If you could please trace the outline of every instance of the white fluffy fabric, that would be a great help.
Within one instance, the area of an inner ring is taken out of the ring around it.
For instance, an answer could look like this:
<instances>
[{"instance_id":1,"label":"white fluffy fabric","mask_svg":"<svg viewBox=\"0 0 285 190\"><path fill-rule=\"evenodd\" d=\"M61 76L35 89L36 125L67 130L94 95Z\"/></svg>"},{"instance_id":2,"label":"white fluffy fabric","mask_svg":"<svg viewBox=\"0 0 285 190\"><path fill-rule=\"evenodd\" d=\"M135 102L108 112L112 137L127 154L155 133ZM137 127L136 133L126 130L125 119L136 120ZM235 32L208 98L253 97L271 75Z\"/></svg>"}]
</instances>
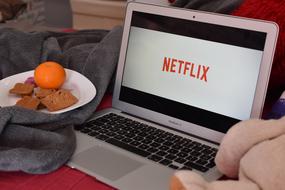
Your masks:
<instances>
[{"instance_id":1,"label":"white fluffy fabric","mask_svg":"<svg viewBox=\"0 0 285 190\"><path fill-rule=\"evenodd\" d=\"M202 177L190 171L179 171L175 173L175 175L184 187L185 190L253 190L284 190L285 184L285 117L278 120L251 120L243 121L237 124L230 129L223 139L215 160L219 170L228 177L234 178L237 180L216 181L209 183L205 181Z\"/></svg>"}]
</instances>

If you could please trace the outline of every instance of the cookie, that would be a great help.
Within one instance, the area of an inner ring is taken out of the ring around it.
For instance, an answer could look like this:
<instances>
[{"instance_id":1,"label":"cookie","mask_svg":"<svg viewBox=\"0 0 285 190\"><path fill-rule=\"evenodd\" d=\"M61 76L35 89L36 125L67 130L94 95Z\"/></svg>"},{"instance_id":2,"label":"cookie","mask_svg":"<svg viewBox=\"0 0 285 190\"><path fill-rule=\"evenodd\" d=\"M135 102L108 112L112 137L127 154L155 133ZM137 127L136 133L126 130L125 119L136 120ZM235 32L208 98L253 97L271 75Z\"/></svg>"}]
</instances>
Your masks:
<instances>
[{"instance_id":1,"label":"cookie","mask_svg":"<svg viewBox=\"0 0 285 190\"><path fill-rule=\"evenodd\" d=\"M46 89L40 88L35 92L35 96L40 99L44 98L49 95L57 91L54 89Z\"/></svg>"},{"instance_id":2,"label":"cookie","mask_svg":"<svg viewBox=\"0 0 285 190\"><path fill-rule=\"evenodd\" d=\"M40 100L43 105L47 107L48 111L55 111L63 109L68 107L76 103L79 100L74 96L72 95L70 91L63 89L61 89L56 92L51 94Z\"/></svg>"},{"instance_id":3,"label":"cookie","mask_svg":"<svg viewBox=\"0 0 285 190\"><path fill-rule=\"evenodd\" d=\"M40 104L40 100L37 98L29 96L24 96L24 97L17 101L16 104L17 106L24 107L24 108L36 110L37 109L39 104Z\"/></svg>"},{"instance_id":4,"label":"cookie","mask_svg":"<svg viewBox=\"0 0 285 190\"><path fill-rule=\"evenodd\" d=\"M27 95L32 95L34 89L34 85L33 84L17 83L16 83L13 88L9 90L10 93L24 96Z\"/></svg>"}]
</instances>

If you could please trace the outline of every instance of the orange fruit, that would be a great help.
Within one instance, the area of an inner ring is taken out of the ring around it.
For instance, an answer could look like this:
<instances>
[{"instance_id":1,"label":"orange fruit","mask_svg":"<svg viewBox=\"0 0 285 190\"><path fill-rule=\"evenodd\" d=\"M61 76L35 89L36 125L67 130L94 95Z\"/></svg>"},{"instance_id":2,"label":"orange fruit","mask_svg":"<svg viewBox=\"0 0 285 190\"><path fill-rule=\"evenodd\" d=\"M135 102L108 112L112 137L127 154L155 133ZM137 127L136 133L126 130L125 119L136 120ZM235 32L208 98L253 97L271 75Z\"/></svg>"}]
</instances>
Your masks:
<instances>
[{"instance_id":1,"label":"orange fruit","mask_svg":"<svg viewBox=\"0 0 285 190\"><path fill-rule=\"evenodd\" d=\"M38 86L45 89L57 89L61 87L65 81L66 77L66 74L64 68L59 64L55 62L49 61L42 63L36 67L36 68L34 72L34 78L35 82L37 85Z\"/></svg>"}]
</instances>

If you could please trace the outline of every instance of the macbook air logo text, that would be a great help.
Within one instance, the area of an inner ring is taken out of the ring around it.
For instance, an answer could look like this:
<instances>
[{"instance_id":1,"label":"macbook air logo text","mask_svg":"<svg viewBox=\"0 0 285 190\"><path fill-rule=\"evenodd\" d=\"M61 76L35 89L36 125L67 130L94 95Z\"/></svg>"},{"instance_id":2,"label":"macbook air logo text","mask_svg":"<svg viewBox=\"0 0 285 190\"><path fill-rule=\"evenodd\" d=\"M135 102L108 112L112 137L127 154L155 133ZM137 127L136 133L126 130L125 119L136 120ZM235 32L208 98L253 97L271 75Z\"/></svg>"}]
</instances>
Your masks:
<instances>
[{"instance_id":1,"label":"macbook air logo text","mask_svg":"<svg viewBox=\"0 0 285 190\"><path fill-rule=\"evenodd\" d=\"M169 123L179 126L182 126L182 124L171 120L168 120Z\"/></svg>"},{"instance_id":2,"label":"macbook air logo text","mask_svg":"<svg viewBox=\"0 0 285 190\"><path fill-rule=\"evenodd\" d=\"M201 65L186 61L172 58L164 57L162 71L167 72L171 72L186 76L187 75L193 78L199 79L205 82L207 82L208 81L207 76L207 74L210 68L209 66Z\"/></svg>"}]
</instances>

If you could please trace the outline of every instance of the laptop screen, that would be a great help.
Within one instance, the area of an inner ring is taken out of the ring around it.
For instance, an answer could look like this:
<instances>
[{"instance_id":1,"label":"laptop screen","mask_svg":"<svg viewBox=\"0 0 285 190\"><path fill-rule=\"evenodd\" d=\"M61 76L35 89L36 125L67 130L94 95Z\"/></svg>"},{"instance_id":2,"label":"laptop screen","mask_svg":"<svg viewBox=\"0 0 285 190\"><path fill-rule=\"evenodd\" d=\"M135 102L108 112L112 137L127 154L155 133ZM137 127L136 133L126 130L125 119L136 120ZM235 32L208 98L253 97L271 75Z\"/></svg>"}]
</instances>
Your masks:
<instances>
[{"instance_id":1,"label":"laptop screen","mask_svg":"<svg viewBox=\"0 0 285 190\"><path fill-rule=\"evenodd\" d=\"M241 120L250 118L258 77L261 62L266 38L266 33L206 23L199 22L140 12L133 12L126 55L121 89L119 99L125 102L157 112L189 122L224 133L234 124Z\"/></svg>"}]
</instances>

